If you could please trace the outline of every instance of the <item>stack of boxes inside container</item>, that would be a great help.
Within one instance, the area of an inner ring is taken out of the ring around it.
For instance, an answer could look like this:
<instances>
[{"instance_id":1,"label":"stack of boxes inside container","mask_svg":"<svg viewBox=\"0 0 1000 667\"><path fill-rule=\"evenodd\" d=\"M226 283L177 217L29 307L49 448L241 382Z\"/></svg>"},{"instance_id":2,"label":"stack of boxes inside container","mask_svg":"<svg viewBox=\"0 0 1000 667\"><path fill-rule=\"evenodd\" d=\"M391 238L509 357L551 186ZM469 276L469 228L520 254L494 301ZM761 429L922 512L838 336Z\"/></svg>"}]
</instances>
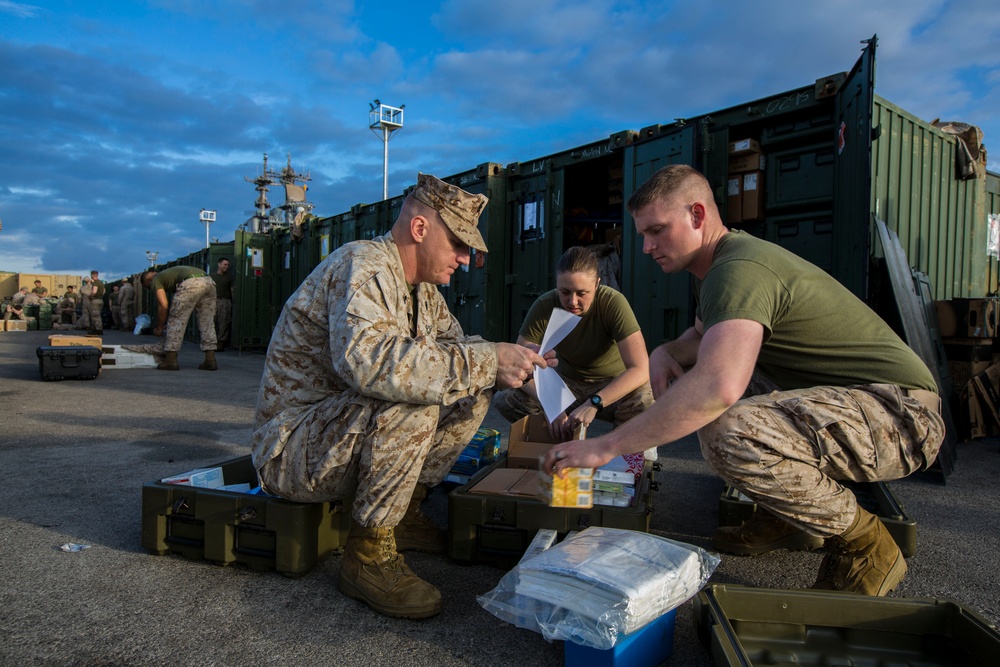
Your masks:
<instances>
[{"instance_id":1,"label":"stack of boxes inside container","mask_svg":"<svg viewBox=\"0 0 1000 667\"><path fill-rule=\"evenodd\" d=\"M954 413L961 436L975 438L1000 434L998 383L1000 379L1000 356L994 345L997 328L998 299L994 297L960 298L935 302L939 327L954 393L951 399L955 407Z\"/></svg>"},{"instance_id":2,"label":"stack of boxes inside container","mask_svg":"<svg viewBox=\"0 0 1000 667\"><path fill-rule=\"evenodd\" d=\"M761 220L764 216L764 206L763 191L766 160L758 142L753 139L742 139L729 144L728 178L727 182L728 208L727 222L731 225L738 225L745 222Z\"/></svg>"}]
</instances>

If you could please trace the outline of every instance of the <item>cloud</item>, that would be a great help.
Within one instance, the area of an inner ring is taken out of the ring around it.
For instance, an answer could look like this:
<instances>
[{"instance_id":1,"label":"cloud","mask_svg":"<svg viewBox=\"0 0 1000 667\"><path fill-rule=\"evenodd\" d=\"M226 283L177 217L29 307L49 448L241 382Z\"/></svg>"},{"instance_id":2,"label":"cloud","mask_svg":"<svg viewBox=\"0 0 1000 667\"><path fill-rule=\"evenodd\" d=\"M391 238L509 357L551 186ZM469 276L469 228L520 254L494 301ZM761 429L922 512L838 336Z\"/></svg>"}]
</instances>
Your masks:
<instances>
[{"instance_id":1,"label":"cloud","mask_svg":"<svg viewBox=\"0 0 1000 667\"><path fill-rule=\"evenodd\" d=\"M4 14L8 14L18 18L34 18L40 15L43 10L39 7L22 3L18 3L5 0L0 0L0 13Z\"/></svg>"}]
</instances>

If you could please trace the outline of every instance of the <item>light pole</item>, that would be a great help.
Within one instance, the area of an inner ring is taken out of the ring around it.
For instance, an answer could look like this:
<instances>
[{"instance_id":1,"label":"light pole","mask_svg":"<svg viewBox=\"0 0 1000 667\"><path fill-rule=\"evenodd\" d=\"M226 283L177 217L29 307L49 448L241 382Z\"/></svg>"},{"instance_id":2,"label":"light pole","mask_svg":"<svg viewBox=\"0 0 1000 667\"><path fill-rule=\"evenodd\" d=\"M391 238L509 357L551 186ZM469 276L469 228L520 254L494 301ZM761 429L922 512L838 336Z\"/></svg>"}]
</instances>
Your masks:
<instances>
[{"instance_id":1,"label":"light pole","mask_svg":"<svg viewBox=\"0 0 1000 667\"><path fill-rule=\"evenodd\" d=\"M382 104L377 98L370 106L369 128L378 136L380 132L384 146L383 163L383 200L388 199L388 142L392 134L403 127L403 111L405 104L397 108Z\"/></svg>"},{"instance_id":2,"label":"light pole","mask_svg":"<svg viewBox=\"0 0 1000 667\"><path fill-rule=\"evenodd\" d=\"M158 258L158 251L151 251L147 250L145 254L147 259L149 262L151 269L155 265Z\"/></svg>"},{"instance_id":3,"label":"light pole","mask_svg":"<svg viewBox=\"0 0 1000 667\"><path fill-rule=\"evenodd\" d=\"M203 208L200 211L200 222L205 223L206 241L206 248L210 247L209 227L216 221L216 210L207 210Z\"/></svg>"}]
</instances>

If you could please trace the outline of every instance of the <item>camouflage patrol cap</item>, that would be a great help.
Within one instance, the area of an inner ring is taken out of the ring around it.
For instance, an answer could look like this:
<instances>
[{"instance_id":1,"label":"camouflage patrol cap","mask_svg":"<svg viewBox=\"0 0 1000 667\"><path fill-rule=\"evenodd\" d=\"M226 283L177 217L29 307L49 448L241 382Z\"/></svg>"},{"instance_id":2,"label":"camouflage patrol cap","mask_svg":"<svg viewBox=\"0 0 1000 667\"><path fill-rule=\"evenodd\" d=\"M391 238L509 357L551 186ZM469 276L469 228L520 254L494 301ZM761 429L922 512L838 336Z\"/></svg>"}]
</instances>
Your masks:
<instances>
[{"instance_id":1,"label":"camouflage patrol cap","mask_svg":"<svg viewBox=\"0 0 1000 667\"><path fill-rule=\"evenodd\" d=\"M449 229L463 242L472 248L487 253L487 246L478 228L478 220L489 199L481 194L473 195L456 186L447 183L431 175L418 173L418 182L411 194L418 200L436 210Z\"/></svg>"}]
</instances>

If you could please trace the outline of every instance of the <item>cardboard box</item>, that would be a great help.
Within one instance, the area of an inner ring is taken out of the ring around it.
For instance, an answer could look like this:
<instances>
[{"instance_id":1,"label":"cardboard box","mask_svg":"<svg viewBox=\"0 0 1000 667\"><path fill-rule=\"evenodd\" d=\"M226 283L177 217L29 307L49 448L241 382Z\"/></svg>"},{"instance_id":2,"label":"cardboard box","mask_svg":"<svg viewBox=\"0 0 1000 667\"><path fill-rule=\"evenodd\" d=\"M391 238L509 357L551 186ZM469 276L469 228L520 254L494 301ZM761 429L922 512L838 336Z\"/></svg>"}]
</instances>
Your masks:
<instances>
[{"instance_id":1,"label":"cardboard box","mask_svg":"<svg viewBox=\"0 0 1000 667\"><path fill-rule=\"evenodd\" d=\"M760 153L761 151L760 145L758 141L750 138L746 138L729 143L728 153L732 156L739 155L743 155L749 153Z\"/></svg>"},{"instance_id":2,"label":"cardboard box","mask_svg":"<svg viewBox=\"0 0 1000 667\"><path fill-rule=\"evenodd\" d=\"M968 389L964 394L968 408L969 420L969 437L973 439L988 437L991 433L987 420L984 414L983 407L978 394L973 387L971 381Z\"/></svg>"},{"instance_id":3,"label":"cardboard box","mask_svg":"<svg viewBox=\"0 0 1000 667\"><path fill-rule=\"evenodd\" d=\"M469 489L469 493L508 496L527 498L537 498L539 491L538 471L516 468L495 468L482 479Z\"/></svg>"},{"instance_id":4,"label":"cardboard box","mask_svg":"<svg viewBox=\"0 0 1000 667\"><path fill-rule=\"evenodd\" d=\"M991 366L975 376L969 384L970 403L975 403L970 410L970 414L973 427L973 437L986 437L1000 432L1000 364Z\"/></svg>"},{"instance_id":5,"label":"cardboard box","mask_svg":"<svg viewBox=\"0 0 1000 667\"><path fill-rule=\"evenodd\" d=\"M961 391L971 380L975 376L985 371L993 364L993 343L992 339L972 338L948 338L943 341L943 345L953 386L956 391Z\"/></svg>"},{"instance_id":6,"label":"cardboard box","mask_svg":"<svg viewBox=\"0 0 1000 667\"><path fill-rule=\"evenodd\" d=\"M604 468L599 468L594 471L593 479L596 481L629 484L634 485L636 481L634 474L626 471L612 470Z\"/></svg>"},{"instance_id":7,"label":"cardboard box","mask_svg":"<svg viewBox=\"0 0 1000 667\"><path fill-rule=\"evenodd\" d=\"M733 175L727 178L727 224L736 224L742 222L742 209L743 205L742 190L742 175Z\"/></svg>"},{"instance_id":8,"label":"cardboard box","mask_svg":"<svg viewBox=\"0 0 1000 667\"><path fill-rule=\"evenodd\" d=\"M25 320L7 320L6 322L5 331L28 331L28 322Z\"/></svg>"},{"instance_id":9,"label":"cardboard box","mask_svg":"<svg viewBox=\"0 0 1000 667\"><path fill-rule=\"evenodd\" d=\"M741 195L742 199L741 215L742 221L757 220L764 218L764 195L763 191L764 181L764 171L754 171L743 174Z\"/></svg>"},{"instance_id":10,"label":"cardboard box","mask_svg":"<svg viewBox=\"0 0 1000 667\"><path fill-rule=\"evenodd\" d=\"M993 338L997 333L997 299L991 298L979 298L973 299L960 298L951 300L934 302L938 320L938 327L942 337L956 337Z\"/></svg>"},{"instance_id":11,"label":"cardboard box","mask_svg":"<svg viewBox=\"0 0 1000 667\"><path fill-rule=\"evenodd\" d=\"M753 171L762 171L766 169L766 159L764 155L759 153L748 153L730 157L728 165L728 172L730 176L737 174Z\"/></svg>"},{"instance_id":12,"label":"cardboard box","mask_svg":"<svg viewBox=\"0 0 1000 667\"><path fill-rule=\"evenodd\" d=\"M539 466L539 461L545 455L555 442L549 435L548 424L543 414L536 414L527 416L512 424L508 441L508 448L507 467L537 470ZM574 439L584 439L586 431L581 426L574 434Z\"/></svg>"},{"instance_id":13,"label":"cardboard box","mask_svg":"<svg viewBox=\"0 0 1000 667\"><path fill-rule=\"evenodd\" d=\"M49 346L55 347L68 346L88 346L103 349L102 338L97 336L86 336L59 334L51 334L49 337Z\"/></svg>"}]
</instances>

